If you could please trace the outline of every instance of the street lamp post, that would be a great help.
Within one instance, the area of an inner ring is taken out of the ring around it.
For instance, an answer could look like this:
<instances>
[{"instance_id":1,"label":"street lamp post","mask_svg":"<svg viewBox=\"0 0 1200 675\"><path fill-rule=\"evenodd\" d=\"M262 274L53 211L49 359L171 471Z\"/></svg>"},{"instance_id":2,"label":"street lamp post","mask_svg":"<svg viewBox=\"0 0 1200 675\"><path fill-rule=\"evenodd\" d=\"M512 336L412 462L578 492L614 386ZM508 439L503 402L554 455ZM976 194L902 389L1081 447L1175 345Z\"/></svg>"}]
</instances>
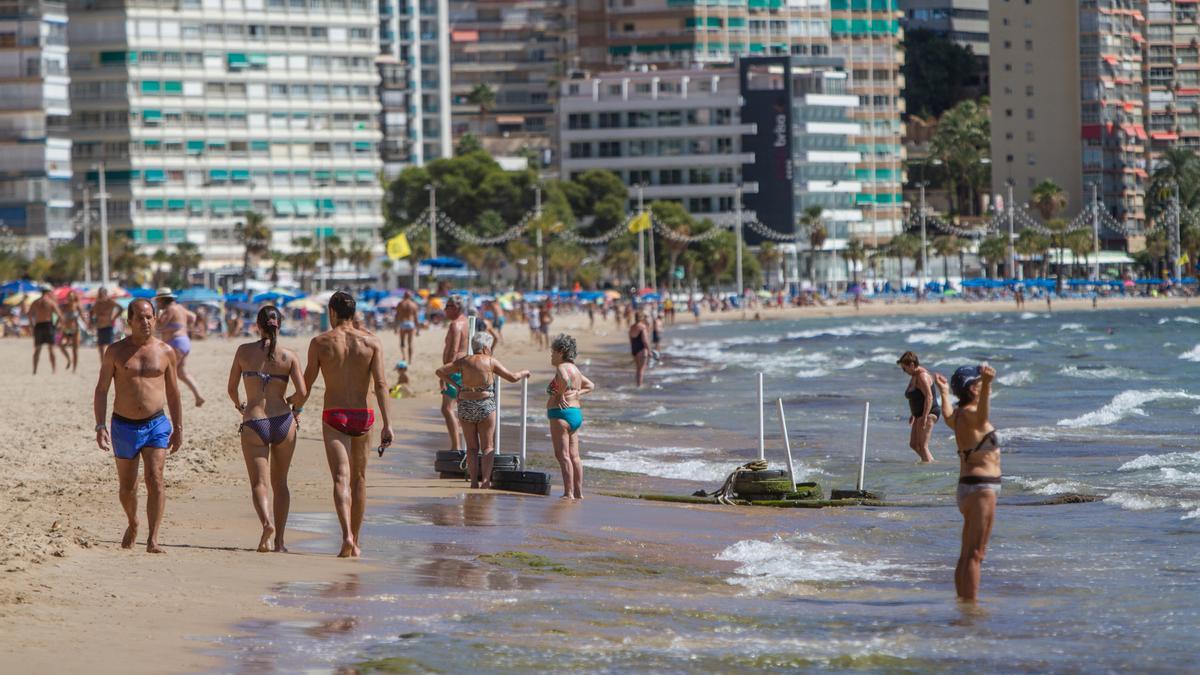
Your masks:
<instances>
[{"instance_id":1,"label":"street lamp post","mask_svg":"<svg viewBox=\"0 0 1200 675\"><path fill-rule=\"evenodd\" d=\"M1092 203L1093 248L1094 252L1094 258L1092 280L1097 283L1100 277L1099 246L1099 218L1101 205L1099 199L1099 185L1093 182L1092 187L1093 198Z\"/></svg>"},{"instance_id":2,"label":"street lamp post","mask_svg":"<svg viewBox=\"0 0 1200 675\"><path fill-rule=\"evenodd\" d=\"M1017 278L1015 255L1014 223L1015 217L1015 205L1013 202L1013 180L1010 178L1006 180L1007 192L1007 200L1006 204L1007 208L1008 234L1008 261L1009 266L1008 273L1013 279Z\"/></svg>"},{"instance_id":3,"label":"street lamp post","mask_svg":"<svg viewBox=\"0 0 1200 675\"><path fill-rule=\"evenodd\" d=\"M921 258L922 268L920 278L920 288L918 291L918 298L923 298L927 285L927 256L926 233L926 219L925 206L927 181L919 183L920 193L919 213L921 240Z\"/></svg>"},{"instance_id":4,"label":"street lamp post","mask_svg":"<svg viewBox=\"0 0 1200 675\"><path fill-rule=\"evenodd\" d=\"M742 304L742 298L744 294L742 250L743 244L743 217L742 206L743 186L740 182L735 189L735 211L736 215L735 224L736 228L735 233L736 281L739 304Z\"/></svg>"},{"instance_id":5,"label":"street lamp post","mask_svg":"<svg viewBox=\"0 0 1200 675\"><path fill-rule=\"evenodd\" d=\"M85 282L90 283L92 279L92 271L90 249L90 232L91 224L90 201L90 187L85 184L83 190L83 198L84 202L83 213L83 237L84 259L84 268Z\"/></svg>"},{"instance_id":6,"label":"street lamp post","mask_svg":"<svg viewBox=\"0 0 1200 675\"><path fill-rule=\"evenodd\" d=\"M108 194L106 188L106 172L105 165L102 161L98 166L99 195L100 205L100 226L101 248L101 286L107 286L110 280L110 271L108 237L108 219L107 204Z\"/></svg>"},{"instance_id":7,"label":"street lamp post","mask_svg":"<svg viewBox=\"0 0 1200 675\"><path fill-rule=\"evenodd\" d=\"M537 283L536 287L538 291L544 291L544 267L543 244L543 236L541 218L542 213L541 198L541 189L540 185L535 185L535 214L537 221L537 227L535 231L537 254Z\"/></svg>"},{"instance_id":8,"label":"street lamp post","mask_svg":"<svg viewBox=\"0 0 1200 675\"><path fill-rule=\"evenodd\" d=\"M644 229L639 226L638 231L638 283L637 294L645 287L645 244ZM644 212L644 202L643 187L640 182L637 186L638 202L638 210L639 218Z\"/></svg>"}]
</instances>

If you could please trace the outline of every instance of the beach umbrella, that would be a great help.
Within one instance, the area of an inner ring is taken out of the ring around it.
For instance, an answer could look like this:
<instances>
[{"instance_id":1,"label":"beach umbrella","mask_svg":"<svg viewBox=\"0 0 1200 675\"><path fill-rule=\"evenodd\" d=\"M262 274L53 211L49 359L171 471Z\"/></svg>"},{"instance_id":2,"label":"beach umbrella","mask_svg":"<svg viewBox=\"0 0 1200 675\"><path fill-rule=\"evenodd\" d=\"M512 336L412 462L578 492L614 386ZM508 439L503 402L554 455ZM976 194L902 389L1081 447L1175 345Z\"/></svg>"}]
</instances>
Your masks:
<instances>
[{"instance_id":1,"label":"beach umbrella","mask_svg":"<svg viewBox=\"0 0 1200 675\"><path fill-rule=\"evenodd\" d=\"M262 304L270 303L273 304L286 303L299 298L304 297L302 293L294 293L285 291L282 289L273 289L256 295L250 300L255 303Z\"/></svg>"},{"instance_id":2,"label":"beach umbrella","mask_svg":"<svg viewBox=\"0 0 1200 675\"><path fill-rule=\"evenodd\" d=\"M288 309L299 310L305 310L312 313L325 313L325 305L321 304L310 298L300 298L287 303L286 306Z\"/></svg>"},{"instance_id":3,"label":"beach umbrella","mask_svg":"<svg viewBox=\"0 0 1200 675\"><path fill-rule=\"evenodd\" d=\"M403 298L396 296L389 296L379 301L376 307L380 309L393 309L403 302Z\"/></svg>"},{"instance_id":4,"label":"beach umbrella","mask_svg":"<svg viewBox=\"0 0 1200 675\"><path fill-rule=\"evenodd\" d=\"M16 280L0 285L0 293L8 294L11 293L23 293L33 291L37 291L39 287L36 283L25 280Z\"/></svg>"},{"instance_id":5,"label":"beach umbrella","mask_svg":"<svg viewBox=\"0 0 1200 675\"><path fill-rule=\"evenodd\" d=\"M109 287L110 296L117 297L144 298L148 299L152 298L157 294L154 289L138 287L128 289L124 289L119 287Z\"/></svg>"},{"instance_id":6,"label":"beach umbrella","mask_svg":"<svg viewBox=\"0 0 1200 675\"><path fill-rule=\"evenodd\" d=\"M333 295L336 291L329 290L307 297L309 299L323 306L328 304Z\"/></svg>"},{"instance_id":7,"label":"beach umbrella","mask_svg":"<svg viewBox=\"0 0 1200 675\"><path fill-rule=\"evenodd\" d=\"M32 291L28 292L20 292L7 296L2 303L7 306L23 305L37 299L41 296L41 293L36 291Z\"/></svg>"},{"instance_id":8,"label":"beach umbrella","mask_svg":"<svg viewBox=\"0 0 1200 675\"><path fill-rule=\"evenodd\" d=\"M427 266L436 269L460 269L468 266L463 260L449 256L441 256L441 257L425 259L421 260L419 264Z\"/></svg>"},{"instance_id":9,"label":"beach umbrella","mask_svg":"<svg viewBox=\"0 0 1200 675\"><path fill-rule=\"evenodd\" d=\"M181 291L176 294L176 301L180 303L190 303L221 302L224 300L224 296L216 291L205 287L193 287Z\"/></svg>"}]
</instances>

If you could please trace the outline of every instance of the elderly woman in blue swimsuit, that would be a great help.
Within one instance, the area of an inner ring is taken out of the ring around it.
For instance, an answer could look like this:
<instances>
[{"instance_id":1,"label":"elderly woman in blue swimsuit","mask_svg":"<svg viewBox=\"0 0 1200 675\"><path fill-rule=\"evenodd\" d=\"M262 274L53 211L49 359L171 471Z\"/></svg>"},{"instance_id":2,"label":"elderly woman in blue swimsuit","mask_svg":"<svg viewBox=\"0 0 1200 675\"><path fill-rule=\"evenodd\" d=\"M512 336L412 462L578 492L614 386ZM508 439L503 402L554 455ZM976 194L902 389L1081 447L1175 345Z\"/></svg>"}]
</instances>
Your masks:
<instances>
[{"instance_id":1,"label":"elderly woman in blue swimsuit","mask_svg":"<svg viewBox=\"0 0 1200 675\"><path fill-rule=\"evenodd\" d=\"M557 370L547 389L547 412L555 455L561 467L564 490L563 499L582 499L582 466L580 456L578 432L583 422L581 398L594 390L594 383L585 376L574 363L577 355L576 339L568 335L560 334L551 342L551 362Z\"/></svg>"},{"instance_id":2,"label":"elderly woman in blue swimsuit","mask_svg":"<svg viewBox=\"0 0 1200 675\"><path fill-rule=\"evenodd\" d=\"M304 400L307 392L296 352L277 346L281 315L277 307L265 305L256 316L260 340L239 346L230 371L227 388L229 397L242 415L242 422L239 428L243 453L251 485L253 505L262 525L262 534L257 550L286 552L284 533L290 506L290 495L287 480L296 441L300 408L294 407L294 400ZM285 399L289 379L297 391ZM246 401L240 400L239 385L244 382Z\"/></svg>"},{"instance_id":3,"label":"elderly woman in blue swimsuit","mask_svg":"<svg viewBox=\"0 0 1200 675\"><path fill-rule=\"evenodd\" d=\"M974 601L978 593L981 571L994 519L997 498L1001 490L1000 439L989 419L991 386L997 371L985 363L978 366L964 366L957 369L949 382L940 373L935 378L941 393L942 417L954 432L960 461L960 475L957 487L957 506L964 519L960 554L955 573L955 587L959 599ZM949 402L950 390L957 397L957 403L952 411Z\"/></svg>"}]
</instances>

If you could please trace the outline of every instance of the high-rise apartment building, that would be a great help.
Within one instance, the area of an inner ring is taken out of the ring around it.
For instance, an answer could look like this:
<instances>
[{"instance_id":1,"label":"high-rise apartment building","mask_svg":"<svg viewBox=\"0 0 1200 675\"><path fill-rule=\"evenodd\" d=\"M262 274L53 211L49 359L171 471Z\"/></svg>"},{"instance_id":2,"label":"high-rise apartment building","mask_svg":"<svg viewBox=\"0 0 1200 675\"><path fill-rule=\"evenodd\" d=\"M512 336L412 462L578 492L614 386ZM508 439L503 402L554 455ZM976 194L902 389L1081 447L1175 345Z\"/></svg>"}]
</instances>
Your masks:
<instances>
[{"instance_id":1,"label":"high-rise apartment building","mask_svg":"<svg viewBox=\"0 0 1200 675\"><path fill-rule=\"evenodd\" d=\"M54 240L70 239L74 234L70 221L72 207L70 145L67 123L69 117L68 86L67 12L64 3L47 0L0 0L0 105L0 226L35 246Z\"/></svg>"},{"instance_id":2,"label":"high-rise apartment building","mask_svg":"<svg viewBox=\"0 0 1200 675\"><path fill-rule=\"evenodd\" d=\"M899 0L899 6L903 14L905 25L908 30L927 30L965 47L970 47L976 55L984 58L984 63L989 53L989 29L988 0Z\"/></svg>"},{"instance_id":3,"label":"high-rise apartment building","mask_svg":"<svg viewBox=\"0 0 1200 675\"><path fill-rule=\"evenodd\" d=\"M453 148L450 57L449 0L379 0L380 96L382 107L381 128L384 134L382 149L385 174L392 178L407 165L423 165L427 160L451 156Z\"/></svg>"},{"instance_id":4,"label":"high-rise apartment building","mask_svg":"<svg viewBox=\"0 0 1200 675\"><path fill-rule=\"evenodd\" d=\"M896 0L644 0L581 1L577 10L578 30L577 61L582 68L597 71L633 65L731 64L738 56L832 56L841 58L849 75L848 92L860 98L853 114L863 133L852 141L863 159L855 171L862 188L855 198L865 217L857 232L866 239L884 240L900 230L902 219L903 154L900 115L904 112L900 16Z\"/></svg>"},{"instance_id":5,"label":"high-rise apartment building","mask_svg":"<svg viewBox=\"0 0 1200 675\"><path fill-rule=\"evenodd\" d=\"M478 137L488 151L499 156L527 155L541 163L548 163L554 133L556 81L563 79L565 51L569 26L569 0L453 0L450 8L453 120L455 138L469 132ZM487 85L495 101L483 108L470 95L480 85Z\"/></svg>"},{"instance_id":6,"label":"high-rise apartment building","mask_svg":"<svg viewBox=\"0 0 1200 675\"><path fill-rule=\"evenodd\" d=\"M1148 42L1146 72L1148 116L1148 129L1153 160L1169 149L1178 146L1200 151L1200 44L1200 4L1180 0L1156 0L1148 3L1146 38Z\"/></svg>"},{"instance_id":7,"label":"high-rise apartment building","mask_svg":"<svg viewBox=\"0 0 1200 675\"><path fill-rule=\"evenodd\" d=\"M1082 3L1027 3L993 0L990 6L991 30L992 177L994 194L1004 194L1010 180L1017 203L1028 203L1034 185L1049 178L1065 189L1069 200L1067 214L1075 213L1091 200L1094 189L1112 216L1135 227L1144 221L1145 152L1148 133L1144 126L1142 47L1146 20L1137 3L1126 0L1098 0Z\"/></svg>"},{"instance_id":8,"label":"high-rise apartment building","mask_svg":"<svg viewBox=\"0 0 1200 675\"><path fill-rule=\"evenodd\" d=\"M375 2L360 0L71 0L71 66L78 75L72 82L72 130L76 179L95 184L100 162L105 165L110 227L128 232L135 242L152 249L187 241L199 244L207 266L240 259L242 251L234 240L234 228L244 211L263 213L273 233L272 248L287 252L297 238L337 234L345 243L356 238L376 243L381 225L380 144L377 58L379 17Z\"/></svg>"}]
</instances>

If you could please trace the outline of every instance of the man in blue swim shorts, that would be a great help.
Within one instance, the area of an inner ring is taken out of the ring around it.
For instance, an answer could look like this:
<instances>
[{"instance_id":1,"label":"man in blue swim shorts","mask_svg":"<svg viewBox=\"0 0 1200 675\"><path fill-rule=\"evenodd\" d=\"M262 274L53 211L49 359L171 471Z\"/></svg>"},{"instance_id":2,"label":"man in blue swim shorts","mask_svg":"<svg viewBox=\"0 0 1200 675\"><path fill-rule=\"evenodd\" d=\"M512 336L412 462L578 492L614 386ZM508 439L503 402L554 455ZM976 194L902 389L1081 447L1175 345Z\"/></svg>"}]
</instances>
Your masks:
<instances>
[{"instance_id":1,"label":"man in blue swim shorts","mask_svg":"<svg viewBox=\"0 0 1200 675\"><path fill-rule=\"evenodd\" d=\"M399 335L401 352L407 362L413 363L413 347L418 325L419 306L412 296L411 292L405 291L402 301L396 306L394 318L396 329Z\"/></svg>"},{"instance_id":2,"label":"man in blue swim shorts","mask_svg":"<svg viewBox=\"0 0 1200 675\"><path fill-rule=\"evenodd\" d=\"M154 336L155 314L153 305L147 299L136 299L129 305L127 320L129 336L115 343L105 351L94 396L97 446L114 453L119 481L119 498L129 523L122 540L122 548L131 549L137 537L138 525L137 483L140 457L145 466L145 479L148 496L146 510L149 530L145 549L150 553L165 553L158 543L158 533L165 507L163 468L168 451L173 455L182 444L183 427L175 352L171 347ZM109 388L115 382L111 433L105 422ZM164 406L169 410L170 419L164 413Z\"/></svg>"}]
</instances>

